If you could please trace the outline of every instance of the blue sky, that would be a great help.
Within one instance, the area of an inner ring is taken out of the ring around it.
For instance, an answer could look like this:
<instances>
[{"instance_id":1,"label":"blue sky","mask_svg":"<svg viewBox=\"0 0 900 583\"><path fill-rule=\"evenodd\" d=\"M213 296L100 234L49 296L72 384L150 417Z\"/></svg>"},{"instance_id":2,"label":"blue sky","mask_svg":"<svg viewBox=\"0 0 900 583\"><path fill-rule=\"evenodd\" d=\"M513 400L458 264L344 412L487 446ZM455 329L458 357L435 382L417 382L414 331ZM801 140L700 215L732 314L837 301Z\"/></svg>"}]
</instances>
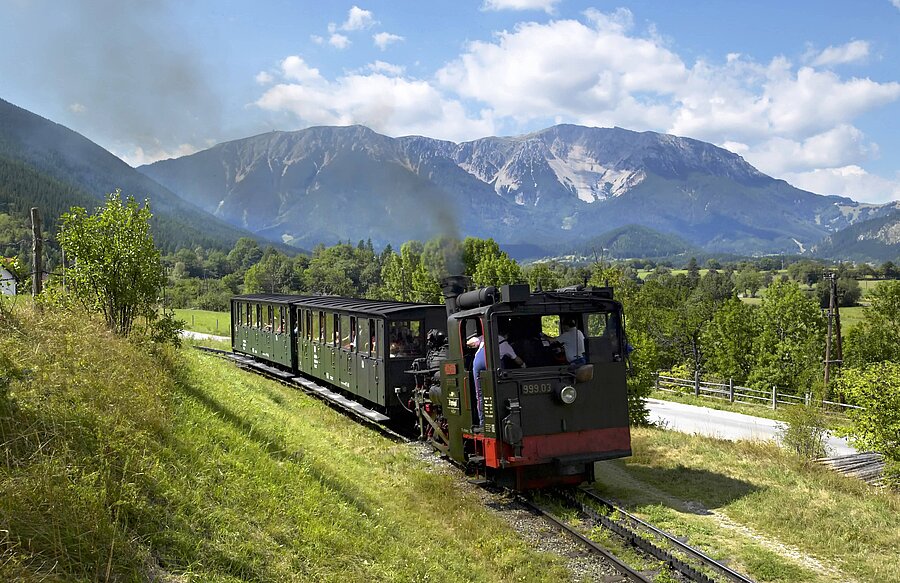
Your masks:
<instances>
[{"instance_id":1,"label":"blue sky","mask_svg":"<svg viewBox=\"0 0 900 583\"><path fill-rule=\"evenodd\" d=\"M737 152L762 171L817 193L847 195L866 203L900 200L900 0L827 1L701 0L691 2L535 0L383 0L374 2L97 0L0 0L0 97L76 130L135 165L195 151L216 143L269 131L359 123L391 136L417 134L459 142L489 135L516 135L563 123L658 131L705 140Z\"/></svg>"}]
</instances>

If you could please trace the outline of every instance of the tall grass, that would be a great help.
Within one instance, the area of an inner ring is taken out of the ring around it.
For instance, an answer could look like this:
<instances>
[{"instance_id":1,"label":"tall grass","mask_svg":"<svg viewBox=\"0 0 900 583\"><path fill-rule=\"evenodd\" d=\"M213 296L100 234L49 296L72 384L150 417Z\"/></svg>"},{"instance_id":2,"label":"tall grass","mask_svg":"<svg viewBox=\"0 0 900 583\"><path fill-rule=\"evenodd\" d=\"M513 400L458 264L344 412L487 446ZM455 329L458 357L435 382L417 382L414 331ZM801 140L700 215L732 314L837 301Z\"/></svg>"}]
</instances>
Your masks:
<instances>
[{"instance_id":1,"label":"tall grass","mask_svg":"<svg viewBox=\"0 0 900 583\"><path fill-rule=\"evenodd\" d=\"M83 315L67 313L32 314L30 310L5 311L0 322L0 384L0 437L4 458L0 474L0 521L5 539L0 551L0 579L43 577L78 580L104 573L139 572L149 556L147 550L128 528L148 501L140 494L142 476L152 469L159 441L164 438L171 412L167 396L173 386L165 359L147 361L136 347L112 337L106 328Z\"/></svg>"},{"instance_id":2,"label":"tall grass","mask_svg":"<svg viewBox=\"0 0 900 583\"><path fill-rule=\"evenodd\" d=\"M569 577L558 559L532 551L452 473L423 462L409 446L388 441L295 390L252 375L210 356L137 346L113 336L82 314L46 313L42 316L25 309L0 314L0 436L5 461L0 470L0 580L95 581L555 581Z\"/></svg>"}]
</instances>

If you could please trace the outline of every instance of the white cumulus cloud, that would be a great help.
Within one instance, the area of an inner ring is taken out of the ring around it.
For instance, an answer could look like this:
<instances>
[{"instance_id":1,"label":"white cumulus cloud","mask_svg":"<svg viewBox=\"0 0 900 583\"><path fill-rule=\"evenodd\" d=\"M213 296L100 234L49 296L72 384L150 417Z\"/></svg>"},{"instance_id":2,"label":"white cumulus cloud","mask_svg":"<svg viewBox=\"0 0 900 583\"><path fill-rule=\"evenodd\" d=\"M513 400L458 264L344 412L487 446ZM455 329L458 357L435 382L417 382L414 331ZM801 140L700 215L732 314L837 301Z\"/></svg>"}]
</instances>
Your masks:
<instances>
[{"instance_id":1,"label":"white cumulus cloud","mask_svg":"<svg viewBox=\"0 0 900 583\"><path fill-rule=\"evenodd\" d=\"M815 66L827 66L848 63L865 59L869 54L870 44L866 41L856 40L840 46L830 46L814 56L811 60L811 64Z\"/></svg>"},{"instance_id":2,"label":"white cumulus cloud","mask_svg":"<svg viewBox=\"0 0 900 583\"><path fill-rule=\"evenodd\" d=\"M891 179L871 174L856 164L843 167L818 169L801 173L787 173L783 177L788 182L800 188L822 194L836 194L850 197L858 201L881 204L900 199L900 174Z\"/></svg>"},{"instance_id":3,"label":"white cumulus cloud","mask_svg":"<svg viewBox=\"0 0 900 583\"><path fill-rule=\"evenodd\" d=\"M559 0L485 0L481 10L490 11L513 10L542 10L548 13L553 13L555 7L559 2Z\"/></svg>"},{"instance_id":4,"label":"white cumulus cloud","mask_svg":"<svg viewBox=\"0 0 900 583\"><path fill-rule=\"evenodd\" d=\"M342 34L334 33L328 38L328 43L336 48L340 49L344 49L348 47L351 43L348 37Z\"/></svg>"},{"instance_id":5,"label":"white cumulus cloud","mask_svg":"<svg viewBox=\"0 0 900 583\"><path fill-rule=\"evenodd\" d=\"M155 161L186 156L196 152L200 149L190 144L185 143L180 145L173 149L166 149L157 143L156 147L145 149L139 146L129 151L117 155L130 166L134 167L155 162Z\"/></svg>"},{"instance_id":6,"label":"white cumulus cloud","mask_svg":"<svg viewBox=\"0 0 900 583\"><path fill-rule=\"evenodd\" d=\"M87 111L87 107L80 103L77 102L69 104L68 108L69 111L76 114L82 114Z\"/></svg>"},{"instance_id":7,"label":"white cumulus cloud","mask_svg":"<svg viewBox=\"0 0 900 583\"><path fill-rule=\"evenodd\" d=\"M370 28L376 24L372 11L362 9L354 5L348 12L347 20L341 25L341 29L345 31L356 31Z\"/></svg>"},{"instance_id":8,"label":"white cumulus cloud","mask_svg":"<svg viewBox=\"0 0 900 583\"><path fill-rule=\"evenodd\" d=\"M266 85L271 83L275 79L270 73L265 71L261 71L255 76L255 80L258 84L262 85Z\"/></svg>"},{"instance_id":9,"label":"white cumulus cloud","mask_svg":"<svg viewBox=\"0 0 900 583\"><path fill-rule=\"evenodd\" d=\"M367 66L368 71L394 76L399 76L403 74L405 70L404 67L378 60L375 61Z\"/></svg>"},{"instance_id":10,"label":"white cumulus cloud","mask_svg":"<svg viewBox=\"0 0 900 583\"><path fill-rule=\"evenodd\" d=\"M385 50L389 45L403 41L404 37L394 34L385 32L381 32L373 35L373 40L376 46L383 50Z\"/></svg>"},{"instance_id":11,"label":"white cumulus cloud","mask_svg":"<svg viewBox=\"0 0 900 583\"><path fill-rule=\"evenodd\" d=\"M472 137L493 134L495 128L489 111L478 117L470 116L461 102L448 98L429 82L399 76L400 70L386 63L374 63L369 74L353 73L329 81L318 74L309 74L310 69L298 55L286 58L282 66L284 81L271 87L257 100L256 105L266 110L292 113L303 128L313 125L343 125L362 124L382 133L395 136L413 134L458 141ZM302 82L294 72L298 68L304 72Z\"/></svg>"}]
</instances>

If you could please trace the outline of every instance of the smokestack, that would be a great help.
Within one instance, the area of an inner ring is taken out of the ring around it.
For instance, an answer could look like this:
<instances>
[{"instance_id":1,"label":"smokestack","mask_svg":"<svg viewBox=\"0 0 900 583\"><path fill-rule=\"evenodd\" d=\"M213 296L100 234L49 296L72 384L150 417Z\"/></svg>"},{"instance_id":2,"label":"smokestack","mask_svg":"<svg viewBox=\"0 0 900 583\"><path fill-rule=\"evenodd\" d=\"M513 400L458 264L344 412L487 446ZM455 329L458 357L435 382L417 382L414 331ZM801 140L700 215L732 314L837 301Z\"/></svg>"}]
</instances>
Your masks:
<instances>
[{"instance_id":1,"label":"smokestack","mask_svg":"<svg viewBox=\"0 0 900 583\"><path fill-rule=\"evenodd\" d=\"M458 275L456 276L450 276L442 279L441 284L443 294L447 310L448 318L453 314L459 311L457 301L457 297L467 289L468 279L466 276Z\"/></svg>"}]
</instances>

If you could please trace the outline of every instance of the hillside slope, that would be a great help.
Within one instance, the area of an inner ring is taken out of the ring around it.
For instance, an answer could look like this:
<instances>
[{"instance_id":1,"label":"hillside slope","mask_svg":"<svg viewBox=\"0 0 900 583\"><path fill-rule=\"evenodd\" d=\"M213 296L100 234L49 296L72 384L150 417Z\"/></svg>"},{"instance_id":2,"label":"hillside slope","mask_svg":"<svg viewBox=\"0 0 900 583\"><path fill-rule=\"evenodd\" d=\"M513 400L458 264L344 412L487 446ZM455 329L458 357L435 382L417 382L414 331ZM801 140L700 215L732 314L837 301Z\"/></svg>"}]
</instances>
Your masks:
<instances>
[{"instance_id":1,"label":"hillside slope","mask_svg":"<svg viewBox=\"0 0 900 583\"><path fill-rule=\"evenodd\" d=\"M892 261L896 262L900 261L900 212L895 212L887 216L875 218L860 222L835 233L826 238L812 249L813 254L844 260L879 262Z\"/></svg>"},{"instance_id":2,"label":"hillside slope","mask_svg":"<svg viewBox=\"0 0 900 583\"><path fill-rule=\"evenodd\" d=\"M0 468L0 521L4 530L0 551L0 580L11 581L343 581L559 581L569 577L557 559L533 552L501 520L484 508L479 500L458 490L459 480L421 461L408 446L387 440L295 390L252 375L215 358L190 352L150 351L115 338L83 315L46 311L42 317L20 307L12 312L0 303L0 437L5 447L5 463Z\"/></svg>"},{"instance_id":3,"label":"hillside slope","mask_svg":"<svg viewBox=\"0 0 900 583\"><path fill-rule=\"evenodd\" d=\"M54 226L60 213L75 205L91 208L103 202L104 196L118 188L140 201L148 197L155 216L153 227L159 244L166 250L187 246L230 248L239 237L251 235L213 217L185 201L88 139L73 131L0 99L0 203L7 203L16 214L25 215L31 206L42 206L45 224ZM35 195L36 185L41 195Z\"/></svg>"}]
</instances>

